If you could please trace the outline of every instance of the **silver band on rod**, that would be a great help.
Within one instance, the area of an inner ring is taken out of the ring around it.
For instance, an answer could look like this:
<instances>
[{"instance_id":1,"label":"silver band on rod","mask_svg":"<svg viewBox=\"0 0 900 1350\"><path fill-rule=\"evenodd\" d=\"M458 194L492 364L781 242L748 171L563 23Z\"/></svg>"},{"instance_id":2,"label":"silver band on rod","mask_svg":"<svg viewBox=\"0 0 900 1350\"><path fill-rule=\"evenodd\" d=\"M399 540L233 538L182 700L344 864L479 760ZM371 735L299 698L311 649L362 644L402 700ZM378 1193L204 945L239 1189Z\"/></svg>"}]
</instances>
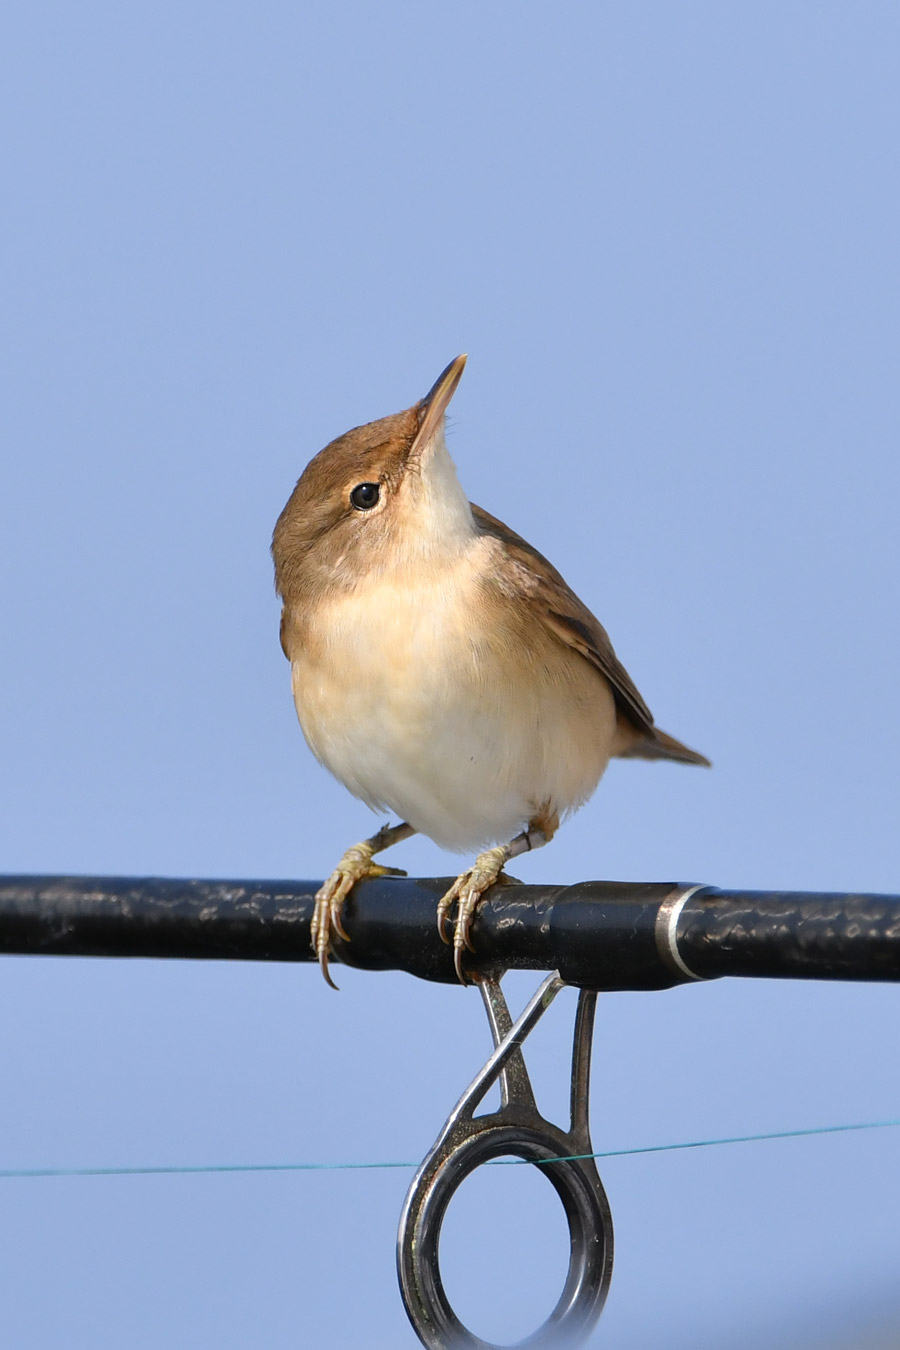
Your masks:
<instances>
[{"instance_id":1,"label":"silver band on rod","mask_svg":"<svg viewBox=\"0 0 900 1350\"><path fill-rule=\"evenodd\" d=\"M704 978L690 969L682 958L677 945L677 926L679 918L686 902L698 891L706 889L701 883L687 888L677 888L664 901L658 910L655 927L655 937L657 950L661 958L679 974L692 981L699 981Z\"/></svg>"}]
</instances>

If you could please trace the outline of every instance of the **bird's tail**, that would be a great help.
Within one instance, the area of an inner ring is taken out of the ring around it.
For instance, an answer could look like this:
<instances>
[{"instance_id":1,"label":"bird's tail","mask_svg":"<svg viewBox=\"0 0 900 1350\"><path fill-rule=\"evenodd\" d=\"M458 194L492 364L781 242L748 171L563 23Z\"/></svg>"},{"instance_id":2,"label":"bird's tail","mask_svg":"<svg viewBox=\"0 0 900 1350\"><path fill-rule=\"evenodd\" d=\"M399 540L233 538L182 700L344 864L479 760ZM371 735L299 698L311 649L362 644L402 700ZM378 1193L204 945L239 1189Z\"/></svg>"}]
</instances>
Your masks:
<instances>
[{"instance_id":1,"label":"bird's tail","mask_svg":"<svg viewBox=\"0 0 900 1350\"><path fill-rule=\"evenodd\" d=\"M652 727L616 752L619 758L637 758L649 760L669 760L682 763L711 767L711 761L700 753L688 747L667 733Z\"/></svg>"}]
</instances>

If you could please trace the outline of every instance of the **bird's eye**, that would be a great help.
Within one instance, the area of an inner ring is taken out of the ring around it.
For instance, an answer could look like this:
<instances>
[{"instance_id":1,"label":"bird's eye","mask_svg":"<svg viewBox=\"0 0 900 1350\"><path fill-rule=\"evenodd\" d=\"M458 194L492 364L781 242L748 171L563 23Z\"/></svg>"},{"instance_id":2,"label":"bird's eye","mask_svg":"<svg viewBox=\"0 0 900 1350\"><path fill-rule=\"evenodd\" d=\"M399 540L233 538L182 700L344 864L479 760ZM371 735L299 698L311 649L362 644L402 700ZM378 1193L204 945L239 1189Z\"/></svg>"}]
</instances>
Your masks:
<instances>
[{"instance_id":1,"label":"bird's eye","mask_svg":"<svg viewBox=\"0 0 900 1350\"><path fill-rule=\"evenodd\" d=\"M354 487L350 494L350 500L353 507L361 511L371 510L378 502L380 494L380 487L378 483L365 482Z\"/></svg>"}]
</instances>

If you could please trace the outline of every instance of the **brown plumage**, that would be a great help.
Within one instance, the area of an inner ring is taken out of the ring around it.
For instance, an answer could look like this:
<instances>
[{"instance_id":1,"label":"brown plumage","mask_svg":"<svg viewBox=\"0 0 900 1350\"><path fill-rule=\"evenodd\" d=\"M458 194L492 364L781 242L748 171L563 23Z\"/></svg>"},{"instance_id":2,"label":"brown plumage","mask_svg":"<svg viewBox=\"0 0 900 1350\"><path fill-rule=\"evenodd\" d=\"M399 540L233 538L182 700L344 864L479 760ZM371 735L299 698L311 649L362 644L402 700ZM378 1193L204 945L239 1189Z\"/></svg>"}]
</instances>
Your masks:
<instances>
[{"instance_id":1,"label":"brown plumage","mask_svg":"<svg viewBox=\"0 0 900 1350\"><path fill-rule=\"evenodd\" d=\"M479 527L498 541L510 565L497 579L510 577L512 586L520 589L530 602L530 611L556 638L587 660L612 687L617 713L617 737L612 756L624 758L663 759L709 767L710 761L655 726L651 712L615 652L606 630L570 588L561 575L543 555L503 523L482 508L472 504L473 515Z\"/></svg>"}]
</instances>

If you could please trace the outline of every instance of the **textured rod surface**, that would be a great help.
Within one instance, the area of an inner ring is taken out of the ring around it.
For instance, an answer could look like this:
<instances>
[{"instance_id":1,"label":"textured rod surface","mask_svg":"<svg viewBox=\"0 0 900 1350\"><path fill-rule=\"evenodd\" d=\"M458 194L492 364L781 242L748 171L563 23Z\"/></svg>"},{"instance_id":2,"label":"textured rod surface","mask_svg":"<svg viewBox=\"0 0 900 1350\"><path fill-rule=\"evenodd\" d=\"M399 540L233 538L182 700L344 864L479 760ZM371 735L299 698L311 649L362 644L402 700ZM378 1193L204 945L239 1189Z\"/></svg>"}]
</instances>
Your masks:
<instances>
[{"instance_id":1,"label":"textured rod surface","mask_svg":"<svg viewBox=\"0 0 900 1350\"><path fill-rule=\"evenodd\" d=\"M679 952L691 970L706 978L732 974L776 978L897 980L900 957L900 897L868 894L835 894L728 891L705 888L687 901L678 928Z\"/></svg>"},{"instance_id":2,"label":"textured rod surface","mask_svg":"<svg viewBox=\"0 0 900 1350\"><path fill-rule=\"evenodd\" d=\"M12 954L299 961L312 961L309 931L317 882L147 879L106 877L0 876L0 953ZM730 891L704 887L688 898L677 920L677 950L689 969L704 979L726 976L900 981L900 896ZM676 888L670 883L583 882L573 886L495 886L477 913L473 934L478 953L467 968L484 971L508 968L558 970L566 982L591 989L662 989L684 981L677 969L660 954L656 930L660 908ZM336 943L337 959L368 970L401 969L425 979L454 982L452 954L436 933L435 908L450 880L384 878L360 883L347 902L345 918L351 941Z\"/></svg>"}]
</instances>

